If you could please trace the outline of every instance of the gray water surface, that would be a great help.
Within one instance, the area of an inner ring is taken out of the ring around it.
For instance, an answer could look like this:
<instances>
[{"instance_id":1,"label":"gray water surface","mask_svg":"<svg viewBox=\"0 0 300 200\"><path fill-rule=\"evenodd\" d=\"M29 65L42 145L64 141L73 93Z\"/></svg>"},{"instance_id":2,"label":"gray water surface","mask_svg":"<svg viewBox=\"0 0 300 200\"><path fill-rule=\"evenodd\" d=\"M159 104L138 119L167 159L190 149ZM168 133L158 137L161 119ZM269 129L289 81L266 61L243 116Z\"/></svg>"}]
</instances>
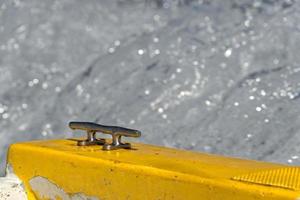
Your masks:
<instances>
[{"instance_id":1,"label":"gray water surface","mask_svg":"<svg viewBox=\"0 0 300 200\"><path fill-rule=\"evenodd\" d=\"M42 1L36 0L24 1L0 1L0 152L2 171L5 163L6 148L12 143L26 140L70 137L84 135L78 132L73 133L66 125L72 120L81 120L128 127L141 130L143 134L139 141L159 145L283 163L300 164L300 55L300 4L296 1L243 0L180 1L138 1L133 0L105 1L89 0L85 1L75 0Z\"/></svg>"}]
</instances>

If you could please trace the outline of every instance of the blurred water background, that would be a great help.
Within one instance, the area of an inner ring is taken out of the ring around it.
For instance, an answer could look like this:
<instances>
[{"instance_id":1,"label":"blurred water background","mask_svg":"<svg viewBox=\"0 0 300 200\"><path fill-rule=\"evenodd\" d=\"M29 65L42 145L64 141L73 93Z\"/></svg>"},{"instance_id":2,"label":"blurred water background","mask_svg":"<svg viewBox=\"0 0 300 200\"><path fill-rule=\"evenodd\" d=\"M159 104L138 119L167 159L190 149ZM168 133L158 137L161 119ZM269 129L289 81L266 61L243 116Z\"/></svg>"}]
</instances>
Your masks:
<instances>
[{"instance_id":1,"label":"blurred water background","mask_svg":"<svg viewBox=\"0 0 300 200\"><path fill-rule=\"evenodd\" d=\"M27 140L70 137L75 135L66 127L70 120L95 121L103 124L118 125L138 129L143 132L143 137L138 141L159 145L247 158L294 164L300 164L300 55L300 3L292 0L158 0L154 1L148 0L85 0L46 0L10 1L0 0L0 138L1 174L4 170L6 150L10 143ZM76 137L84 134L75 133Z\"/></svg>"}]
</instances>

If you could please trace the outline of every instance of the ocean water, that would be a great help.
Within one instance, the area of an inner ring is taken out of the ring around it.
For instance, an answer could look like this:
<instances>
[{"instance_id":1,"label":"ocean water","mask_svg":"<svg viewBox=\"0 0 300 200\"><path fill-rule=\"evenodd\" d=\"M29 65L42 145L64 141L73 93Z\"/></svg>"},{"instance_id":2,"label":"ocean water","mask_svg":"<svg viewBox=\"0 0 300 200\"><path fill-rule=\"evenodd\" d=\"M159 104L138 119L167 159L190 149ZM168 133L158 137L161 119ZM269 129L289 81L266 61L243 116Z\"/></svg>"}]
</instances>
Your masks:
<instances>
[{"instance_id":1,"label":"ocean water","mask_svg":"<svg viewBox=\"0 0 300 200\"><path fill-rule=\"evenodd\" d=\"M158 145L289 164L300 164L300 36L300 5L297 1L289 0L282 1L276 0L201 0L197 1L187 0L118 0L88 1L73 0L41 1L37 0L23 1L19 0L9 1L0 1L0 144L1 170L4 171L6 151L10 144L19 141L84 136L79 132L73 132L67 127L68 121L75 120L97 122L102 124L117 125L142 130L142 137L137 141Z\"/></svg>"}]
</instances>

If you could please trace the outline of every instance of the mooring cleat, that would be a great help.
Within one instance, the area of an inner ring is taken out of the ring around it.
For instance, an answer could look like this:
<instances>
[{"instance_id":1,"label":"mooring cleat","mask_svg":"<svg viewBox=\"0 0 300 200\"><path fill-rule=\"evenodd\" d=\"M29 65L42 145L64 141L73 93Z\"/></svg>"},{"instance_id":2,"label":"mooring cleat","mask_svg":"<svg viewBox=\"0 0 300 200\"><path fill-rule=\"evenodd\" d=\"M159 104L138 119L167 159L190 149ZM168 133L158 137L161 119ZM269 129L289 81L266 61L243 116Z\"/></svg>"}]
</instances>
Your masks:
<instances>
[{"instance_id":1,"label":"mooring cleat","mask_svg":"<svg viewBox=\"0 0 300 200\"><path fill-rule=\"evenodd\" d=\"M71 122L70 121L69 126L70 128L74 130L83 130L87 131L87 139L85 140L77 140L77 146L84 146L99 145L103 145L105 144L105 140L103 139L97 139L95 135L96 135L97 130L89 123L79 122L81 123Z\"/></svg>"},{"instance_id":2,"label":"mooring cleat","mask_svg":"<svg viewBox=\"0 0 300 200\"><path fill-rule=\"evenodd\" d=\"M141 136L141 132L137 130L130 129L122 127L114 126L106 126L94 123L88 122L70 122L68 126L72 129L84 130L87 131L87 139L85 140L79 140L77 143L78 146L100 145L103 145L103 150L107 150L126 149L130 149L132 144L128 143L123 143L121 142L121 138L122 136L127 137L139 137ZM112 137L112 143L110 144L105 143L105 139L97 139L94 135L98 132L100 132L106 134L110 134Z\"/></svg>"}]
</instances>

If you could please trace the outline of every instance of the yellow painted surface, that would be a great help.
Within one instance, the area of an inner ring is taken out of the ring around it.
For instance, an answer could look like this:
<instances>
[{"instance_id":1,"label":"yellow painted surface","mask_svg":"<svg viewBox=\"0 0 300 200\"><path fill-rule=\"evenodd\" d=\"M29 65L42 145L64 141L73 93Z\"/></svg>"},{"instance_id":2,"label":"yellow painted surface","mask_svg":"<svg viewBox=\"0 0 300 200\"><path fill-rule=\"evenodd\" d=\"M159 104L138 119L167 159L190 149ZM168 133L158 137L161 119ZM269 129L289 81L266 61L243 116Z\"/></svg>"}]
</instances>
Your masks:
<instances>
[{"instance_id":1,"label":"yellow painted surface","mask_svg":"<svg viewBox=\"0 0 300 200\"><path fill-rule=\"evenodd\" d=\"M30 200L41 199L47 199L47 195L39 189L46 182L50 182L49 190L53 187L66 195L71 199L78 194L103 200L124 200L129 199L148 200L187 200L191 199L212 200L254 200L264 199L288 200L300 198L298 167L290 170L288 166L276 164L231 158L220 156L134 143L133 150L102 151L100 146L77 147L75 141L67 140L47 140L13 144L9 150L8 161L15 173L24 183ZM57 199L67 198L59 193L55 195Z\"/></svg>"}]
</instances>

